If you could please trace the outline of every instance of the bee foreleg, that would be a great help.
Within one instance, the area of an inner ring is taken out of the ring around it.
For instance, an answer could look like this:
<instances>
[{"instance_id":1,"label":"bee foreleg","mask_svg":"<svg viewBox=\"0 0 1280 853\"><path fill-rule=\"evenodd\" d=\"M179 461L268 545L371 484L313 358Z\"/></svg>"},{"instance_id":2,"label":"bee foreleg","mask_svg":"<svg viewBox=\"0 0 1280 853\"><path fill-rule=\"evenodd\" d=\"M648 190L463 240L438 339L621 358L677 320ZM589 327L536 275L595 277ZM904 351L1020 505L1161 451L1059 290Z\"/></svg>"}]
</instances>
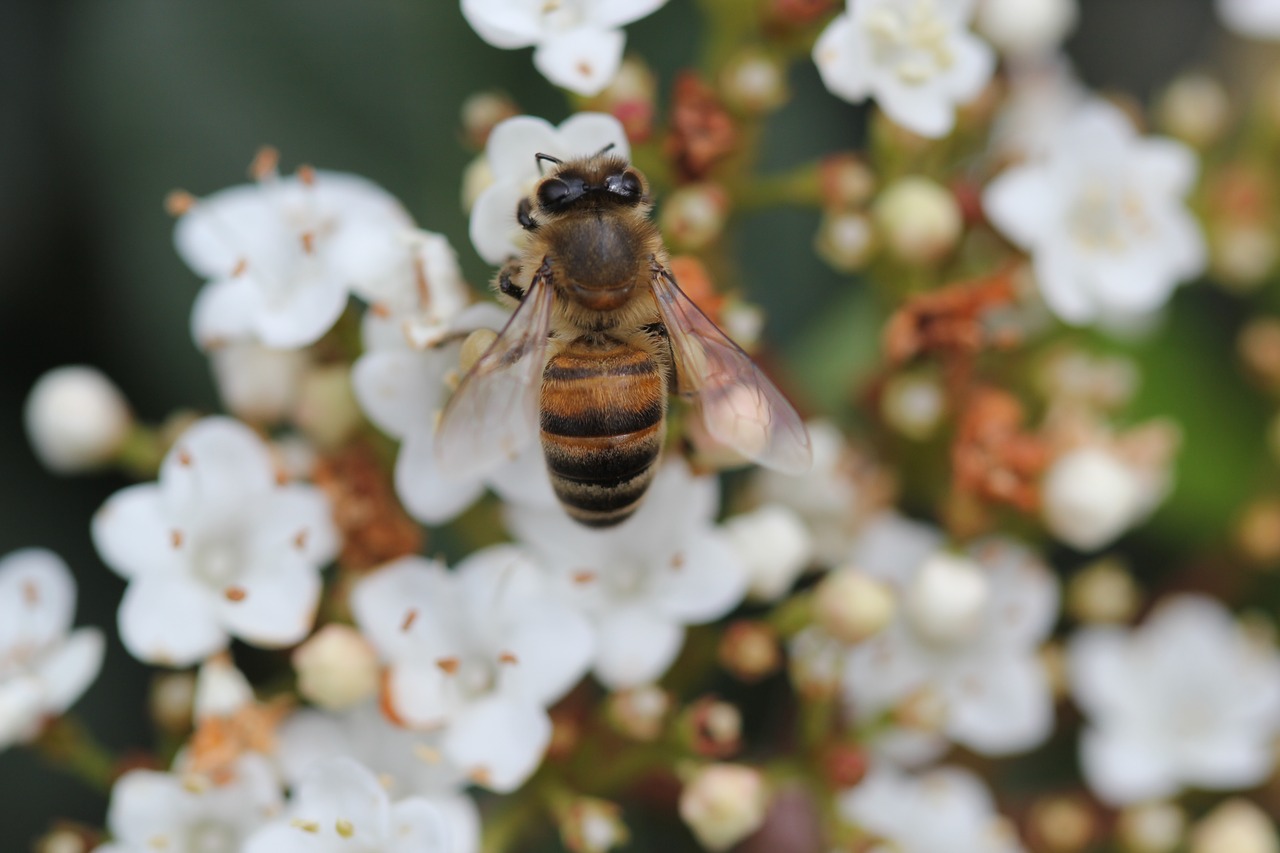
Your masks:
<instances>
[{"instance_id":1,"label":"bee foreleg","mask_svg":"<svg viewBox=\"0 0 1280 853\"><path fill-rule=\"evenodd\" d=\"M513 278L520 274L521 268L518 262L511 260L500 272L498 278L498 288L501 293L514 299L518 302L523 300L526 290L514 282Z\"/></svg>"}]
</instances>

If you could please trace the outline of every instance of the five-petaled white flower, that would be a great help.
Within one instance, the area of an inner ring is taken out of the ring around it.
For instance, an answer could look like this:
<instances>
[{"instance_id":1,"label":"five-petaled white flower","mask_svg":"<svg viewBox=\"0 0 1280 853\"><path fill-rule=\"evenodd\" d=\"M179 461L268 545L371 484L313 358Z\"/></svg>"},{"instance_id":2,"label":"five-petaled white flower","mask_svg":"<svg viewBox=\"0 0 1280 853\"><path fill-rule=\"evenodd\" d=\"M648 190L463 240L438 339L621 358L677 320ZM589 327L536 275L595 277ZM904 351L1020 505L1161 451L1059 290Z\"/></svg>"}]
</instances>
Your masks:
<instances>
[{"instance_id":1,"label":"five-petaled white flower","mask_svg":"<svg viewBox=\"0 0 1280 853\"><path fill-rule=\"evenodd\" d=\"M375 704L369 703L339 714L308 709L297 712L284 722L279 731L276 757L287 781L296 787L317 763L329 758L343 756L356 760L377 774L380 783L393 799L411 796L422 797L438 810L447 826L454 853L477 853L480 845L480 814L474 800L462 790L470 782L463 769L450 761L441 750L442 731L416 731L399 726L390 721Z\"/></svg>"},{"instance_id":2,"label":"five-petaled white flower","mask_svg":"<svg viewBox=\"0 0 1280 853\"><path fill-rule=\"evenodd\" d=\"M493 265L519 254L525 234L515 218L519 201L529 194L540 175L536 154L543 153L563 159L587 156L612 146L612 152L622 157L629 157L629 146L623 125L610 114L576 113L556 128L543 119L530 116L515 116L496 125L488 138L485 153L493 182L480 193L471 211L469 229L472 242L482 258Z\"/></svg>"},{"instance_id":3,"label":"five-petaled white flower","mask_svg":"<svg viewBox=\"0 0 1280 853\"><path fill-rule=\"evenodd\" d=\"M901 853L1018 853L1024 851L1011 822L998 815L987 786L971 771L956 767L940 767L918 776L907 775L889 765L878 765L857 786L839 795L837 806L841 818L894 845L892 849Z\"/></svg>"},{"instance_id":4,"label":"five-petaled white flower","mask_svg":"<svg viewBox=\"0 0 1280 853\"><path fill-rule=\"evenodd\" d=\"M229 777L215 780L203 775L184 772L179 765L173 772L133 770L120 777L113 786L106 824L114 841L97 848L95 853L240 853L248 836L280 812L283 802L279 782L268 760L258 755L244 755L228 770Z\"/></svg>"},{"instance_id":5,"label":"five-petaled white flower","mask_svg":"<svg viewBox=\"0 0 1280 853\"><path fill-rule=\"evenodd\" d=\"M37 735L45 721L66 711L98 676L104 653L104 639L98 628L86 627L71 631L75 613L76 587L70 571L59 557L45 549L19 549L0 559L0 751L16 742L25 741Z\"/></svg>"},{"instance_id":6,"label":"five-petaled white flower","mask_svg":"<svg viewBox=\"0 0 1280 853\"><path fill-rule=\"evenodd\" d=\"M650 683L660 677L675 659L684 642L685 626L709 622L724 616L744 599L749 577L746 563L733 547L727 533L713 524L718 504L718 485L714 477L694 477L683 460L671 460L657 473L642 506L631 519L611 529L590 529L570 519L560 507L508 506L509 525L517 540L531 549L550 572L565 598L594 621L597 636L594 673L607 687L618 689Z\"/></svg>"},{"instance_id":7,"label":"five-petaled white flower","mask_svg":"<svg viewBox=\"0 0 1280 853\"><path fill-rule=\"evenodd\" d=\"M558 699L587 672L593 652L592 632L587 620L552 596L538 567L520 550L511 546L494 546L473 554L450 572L441 564L412 556L397 560L362 581L352 592L351 606L357 622L388 666L383 704L404 725L424 729L446 726L440 745L441 754L477 782L505 793L518 787L537 767L552 731L545 707Z\"/></svg>"},{"instance_id":8,"label":"five-petaled white flower","mask_svg":"<svg viewBox=\"0 0 1280 853\"><path fill-rule=\"evenodd\" d=\"M437 809L422 797L410 797L393 802L372 771L350 758L338 757L318 761L292 793L285 816L260 829L244 843L241 853L455 853L447 825Z\"/></svg>"},{"instance_id":9,"label":"five-petaled white flower","mask_svg":"<svg viewBox=\"0 0 1280 853\"><path fill-rule=\"evenodd\" d=\"M1280 39L1280 3L1275 0L1217 0L1217 11L1222 22L1231 30L1241 35L1253 38L1271 40Z\"/></svg>"},{"instance_id":10,"label":"five-petaled white flower","mask_svg":"<svg viewBox=\"0 0 1280 853\"><path fill-rule=\"evenodd\" d=\"M1122 804L1175 796L1185 787L1219 790L1246 789L1263 782L1275 766L1274 740L1280 732L1280 656L1273 646L1247 634L1222 604L1206 596L1186 595L1164 601L1140 628L1130 631L1116 627L1092 627L1078 631L1069 644L1069 669L1073 695L1090 720L1081 740L1081 764L1090 787L1107 802Z\"/></svg>"},{"instance_id":11,"label":"five-petaled white flower","mask_svg":"<svg viewBox=\"0 0 1280 853\"><path fill-rule=\"evenodd\" d=\"M995 179L984 192L983 205L992 223L1009 239L1032 255L1038 285L1048 307L1065 322L1077 324L1142 317L1162 307L1178 284L1201 273L1207 259L1203 234L1184 202L1196 178L1197 162L1191 148L1167 138L1140 138L1121 110L1098 100L1083 106L1064 127L1043 161L1012 168Z\"/></svg>"},{"instance_id":12,"label":"five-petaled white flower","mask_svg":"<svg viewBox=\"0 0 1280 853\"><path fill-rule=\"evenodd\" d=\"M225 342L250 338L275 348L297 348L317 341L345 310L351 289L382 290L387 276L397 275L411 282L414 271L413 221L394 198L367 179L340 173L304 170L296 176L280 177L272 169L257 183L232 187L195 202L176 224L175 241L179 254L195 272L209 280L195 301L191 323L196 344L206 350Z\"/></svg>"},{"instance_id":13,"label":"five-petaled white flower","mask_svg":"<svg viewBox=\"0 0 1280 853\"><path fill-rule=\"evenodd\" d=\"M847 10L833 20L817 41L812 54L825 84L834 94L854 103L873 97L888 117L898 124L924 137L944 137L954 128L956 108L976 98L993 75L996 56L990 47L969 30L975 0L847 0Z\"/></svg>"},{"instance_id":14,"label":"five-petaled white flower","mask_svg":"<svg viewBox=\"0 0 1280 853\"><path fill-rule=\"evenodd\" d=\"M1002 538L980 541L962 553L947 552L939 530L888 513L867 526L852 552L850 564L893 587L900 603L892 624L850 650L843 676L844 695L859 718L867 719L927 695L942 711L941 731L951 740L983 754L998 755L1027 750L1041 743L1053 729L1052 689L1037 656L1039 645L1047 638L1058 615L1059 592L1055 578L1040 560L1023 547Z\"/></svg>"},{"instance_id":15,"label":"five-petaled white flower","mask_svg":"<svg viewBox=\"0 0 1280 853\"><path fill-rule=\"evenodd\" d=\"M495 47L510 49L535 46L533 60L536 68L552 83L582 95L596 95L611 82L619 70L625 42L622 26L647 16L665 4L666 0L462 0L462 14L481 38Z\"/></svg>"},{"instance_id":16,"label":"five-petaled white flower","mask_svg":"<svg viewBox=\"0 0 1280 853\"><path fill-rule=\"evenodd\" d=\"M299 642L311 628L321 589L320 568L335 556L338 540L326 497L309 485L280 483L266 444L247 426L226 417L209 417L198 422L181 435L161 464L158 482L129 486L110 497L93 519L93 540L104 562L130 582L120 607L118 622L123 645L140 660L182 667L199 661L227 645L230 635L259 646L280 647Z\"/></svg>"},{"instance_id":17,"label":"five-petaled white flower","mask_svg":"<svg viewBox=\"0 0 1280 853\"><path fill-rule=\"evenodd\" d=\"M479 303L454 316L448 326L456 340L420 347L412 346L397 320L367 314L364 323L366 351L352 367L352 385L357 401L368 418L385 433L401 441L393 474L397 494L409 514L427 524L448 522L480 498L487 484L508 500L550 504L555 500L540 450L533 444L517 459L477 476L465 479L450 477L441 468L437 455L436 438L439 415L447 399L449 381L457 379L462 335L474 329L500 327L508 316L493 303Z\"/></svg>"}]
</instances>

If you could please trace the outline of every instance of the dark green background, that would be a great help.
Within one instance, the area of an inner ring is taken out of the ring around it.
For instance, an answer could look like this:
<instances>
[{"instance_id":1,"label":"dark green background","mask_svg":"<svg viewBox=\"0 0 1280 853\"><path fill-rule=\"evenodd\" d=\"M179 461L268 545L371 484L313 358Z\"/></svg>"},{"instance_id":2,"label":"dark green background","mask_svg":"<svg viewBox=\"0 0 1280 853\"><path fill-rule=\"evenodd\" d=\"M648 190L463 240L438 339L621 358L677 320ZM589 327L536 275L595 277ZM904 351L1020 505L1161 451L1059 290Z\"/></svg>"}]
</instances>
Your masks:
<instances>
[{"instance_id":1,"label":"dark green background","mask_svg":"<svg viewBox=\"0 0 1280 853\"><path fill-rule=\"evenodd\" d=\"M213 408L216 403L205 361L189 342L188 314L198 283L171 250L171 222L160 206L166 191L179 186L201 195L242 180L251 155L264 142L280 147L286 169L304 163L368 175L400 198L423 226L452 237L471 281L481 285L490 274L465 240L466 222L458 200L461 171L470 156L459 141L458 109L469 92L494 86L510 92L526 111L559 122L566 114L566 100L531 69L530 52L491 49L469 30L454 3L443 0L247 0L66 2L10 0L0 4L0 449L0 554L28 545L45 545L64 555L80 579L80 623L113 626L122 584L100 564L88 540L88 519L107 494L124 483L113 478L61 479L40 471L21 434L21 403L32 381L47 368L70 362L95 363L116 379L143 418L157 420L176 407ZM1173 72L1209 58L1218 37L1207 0L1084 0L1083 26L1070 47L1088 83L1147 95ZM810 251L817 213L785 212L760 216L739 235L746 290L770 312L769 336L789 346L850 284L822 267ZM79 783L50 772L30 752L10 748L0 759L0 851L21 850L58 815L100 824L105 801ZM826 94L809 62L791 74L796 97L770 128L766 163L781 167L826 150L856 146L862 113ZM113 639L104 672L77 709L105 742L120 750L149 746L144 703L148 674ZM692 0L671 0L666 8L628 29L630 46L654 63L665 83L695 56L699 22ZM1186 311L1193 333L1230 354L1230 310L1217 322L1218 300L1193 295Z\"/></svg>"}]
</instances>

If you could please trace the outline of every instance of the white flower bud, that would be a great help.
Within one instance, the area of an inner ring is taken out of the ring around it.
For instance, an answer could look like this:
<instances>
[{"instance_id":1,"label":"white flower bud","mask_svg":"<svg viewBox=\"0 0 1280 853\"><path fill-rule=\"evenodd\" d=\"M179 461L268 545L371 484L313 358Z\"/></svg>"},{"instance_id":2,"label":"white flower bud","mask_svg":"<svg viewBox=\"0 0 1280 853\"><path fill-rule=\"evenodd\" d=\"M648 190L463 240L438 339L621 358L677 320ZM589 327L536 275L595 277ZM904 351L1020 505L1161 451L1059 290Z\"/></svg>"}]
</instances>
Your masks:
<instances>
[{"instance_id":1,"label":"white flower bud","mask_svg":"<svg viewBox=\"0 0 1280 853\"><path fill-rule=\"evenodd\" d=\"M732 547L747 568L749 580L749 596L758 601L773 601L785 594L811 559L813 551L812 537L796 513L780 504L769 504L753 511L736 516L725 522L724 529Z\"/></svg>"},{"instance_id":2,"label":"white flower bud","mask_svg":"<svg viewBox=\"0 0 1280 853\"><path fill-rule=\"evenodd\" d=\"M58 473L73 473L94 468L107 462L119 452L133 424L133 419L126 401L117 387L100 370L85 366L64 366L45 373L36 383L27 398L24 413L27 434L36 454L45 466Z\"/></svg>"},{"instance_id":3,"label":"white flower bud","mask_svg":"<svg viewBox=\"0 0 1280 853\"><path fill-rule=\"evenodd\" d=\"M361 423L362 416L352 388L350 367L344 363L311 369L303 378L292 418L298 428L319 447L330 448L340 445Z\"/></svg>"},{"instance_id":4,"label":"white flower bud","mask_svg":"<svg viewBox=\"0 0 1280 853\"><path fill-rule=\"evenodd\" d=\"M1213 271L1225 287L1242 292L1249 292L1262 285L1275 266L1280 252L1280 247L1271 229L1264 223L1249 224L1228 222L1222 225L1215 235L1213 249Z\"/></svg>"},{"instance_id":5,"label":"white flower bud","mask_svg":"<svg viewBox=\"0 0 1280 853\"><path fill-rule=\"evenodd\" d=\"M322 628L295 650L292 656L292 663L298 676L298 692L304 698L324 708L337 710L354 706L374 694L378 688L379 668L377 654L363 634L354 628L343 624L331 623Z\"/></svg>"},{"instance_id":6,"label":"white flower bud","mask_svg":"<svg viewBox=\"0 0 1280 853\"><path fill-rule=\"evenodd\" d=\"M1224 803L1213 810L1195 826L1190 834L1190 853L1278 853L1280 846L1275 827L1265 812L1248 800L1234 799Z\"/></svg>"},{"instance_id":7,"label":"white flower bud","mask_svg":"<svg viewBox=\"0 0 1280 853\"><path fill-rule=\"evenodd\" d=\"M893 377L886 385L881 400L881 412L887 424L911 440L923 441L931 437L940 423L945 409L945 400L942 387L934 377L917 374L904 374Z\"/></svg>"},{"instance_id":8,"label":"white flower bud","mask_svg":"<svg viewBox=\"0 0 1280 853\"><path fill-rule=\"evenodd\" d=\"M196 679L190 672L163 673L153 681L149 698L149 706L152 717L161 728L172 733L185 733L192 725Z\"/></svg>"},{"instance_id":9,"label":"white flower bud","mask_svg":"<svg viewBox=\"0 0 1280 853\"><path fill-rule=\"evenodd\" d=\"M713 851L725 850L754 832L762 825L767 812L768 794L763 775L754 768L733 764L712 764L701 768L686 784L679 799L679 813L704 848Z\"/></svg>"},{"instance_id":10,"label":"white flower bud","mask_svg":"<svg viewBox=\"0 0 1280 853\"><path fill-rule=\"evenodd\" d=\"M778 62L763 54L751 52L739 56L729 62L722 74L722 90L726 99L732 105L747 112L764 112L781 106L788 96L785 74Z\"/></svg>"},{"instance_id":11,"label":"white flower bud","mask_svg":"<svg viewBox=\"0 0 1280 853\"><path fill-rule=\"evenodd\" d=\"M1157 105L1157 114L1160 125L1170 134L1198 148L1208 147L1220 137L1230 122L1230 103L1227 93L1220 83L1207 75L1199 73L1187 73L1175 79L1164 92Z\"/></svg>"},{"instance_id":12,"label":"white flower bud","mask_svg":"<svg viewBox=\"0 0 1280 853\"><path fill-rule=\"evenodd\" d=\"M905 593L904 610L916 632L924 639L940 646L956 645L972 638L981 630L990 594L989 582L984 570L970 559L946 552L938 552L926 560L913 577Z\"/></svg>"},{"instance_id":13,"label":"white flower bud","mask_svg":"<svg viewBox=\"0 0 1280 853\"><path fill-rule=\"evenodd\" d=\"M197 673L194 702L194 716L197 721L212 717L228 717L255 700L252 688L245 676L234 664L227 654L217 654L202 664Z\"/></svg>"},{"instance_id":14,"label":"white flower bud","mask_svg":"<svg viewBox=\"0 0 1280 853\"><path fill-rule=\"evenodd\" d=\"M975 21L976 30L1001 53L1011 56L1043 56L1051 53L1060 45L1076 26L1079 14L1077 0L982 0Z\"/></svg>"},{"instance_id":15,"label":"white flower bud","mask_svg":"<svg viewBox=\"0 0 1280 853\"><path fill-rule=\"evenodd\" d=\"M566 849L574 853L603 853L626 844L629 839L629 833L621 818L621 809L616 803L591 797L577 797L566 808L560 820L561 837Z\"/></svg>"},{"instance_id":16,"label":"white flower bud","mask_svg":"<svg viewBox=\"0 0 1280 853\"><path fill-rule=\"evenodd\" d=\"M891 623L897 610L893 590L886 584L853 568L842 568L828 573L814 592L813 607L815 622L829 635L845 643L857 644L878 633Z\"/></svg>"},{"instance_id":17,"label":"white flower bud","mask_svg":"<svg viewBox=\"0 0 1280 853\"><path fill-rule=\"evenodd\" d=\"M627 737L644 742L655 740L661 734L672 705L672 697L666 692L653 684L614 692L609 698L607 715L614 728Z\"/></svg>"},{"instance_id":18,"label":"white flower bud","mask_svg":"<svg viewBox=\"0 0 1280 853\"><path fill-rule=\"evenodd\" d=\"M1186 826L1186 817L1179 807L1171 803L1154 802L1128 807L1120 813L1117 829L1117 837L1126 853L1171 853L1181 842Z\"/></svg>"},{"instance_id":19,"label":"white flower bud","mask_svg":"<svg viewBox=\"0 0 1280 853\"><path fill-rule=\"evenodd\" d=\"M255 341L229 343L210 351L211 366L220 397L228 410L243 420L261 424L272 424L285 419L294 403L308 360L306 352L298 349L284 350L268 348Z\"/></svg>"},{"instance_id":20,"label":"white flower bud","mask_svg":"<svg viewBox=\"0 0 1280 853\"><path fill-rule=\"evenodd\" d=\"M854 272L863 268L871 259L877 247L874 230L868 217L862 213L850 211L824 214L815 241L815 250L824 261L840 272Z\"/></svg>"},{"instance_id":21,"label":"white flower bud","mask_svg":"<svg viewBox=\"0 0 1280 853\"><path fill-rule=\"evenodd\" d=\"M1139 483L1133 472L1114 455L1100 448L1084 447L1062 455L1050 466L1042 484L1042 500L1044 520L1050 532L1058 539L1080 550L1095 550L1115 539L1132 523L1139 509L1140 494Z\"/></svg>"},{"instance_id":22,"label":"white flower bud","mask_svg":"<svg viewBox=\"0 0 1280 853\"><path fill-rule=\"evenodd\" d=\"M932 180L921 177L908 177L899 180L885 189L873 204L873 215L889 249L902 260L914 264L931 264L941 260L953 251L963 232L963 215L952 193Z\"/></svg>"},{"instance_id":23,"label":"white flower bud","mask_svg":"<svg viewBox=\"0 0 1280 853\"><path fill-rule=\"evenodd\" d=\"M660 216L660 226L672 245L682 250L695 250L705 247L720 236L724 226L728 209L728 200L723 190L714 184L692 184L680 188L671 193L664 204Z\"/></svg>"}]
</instances>

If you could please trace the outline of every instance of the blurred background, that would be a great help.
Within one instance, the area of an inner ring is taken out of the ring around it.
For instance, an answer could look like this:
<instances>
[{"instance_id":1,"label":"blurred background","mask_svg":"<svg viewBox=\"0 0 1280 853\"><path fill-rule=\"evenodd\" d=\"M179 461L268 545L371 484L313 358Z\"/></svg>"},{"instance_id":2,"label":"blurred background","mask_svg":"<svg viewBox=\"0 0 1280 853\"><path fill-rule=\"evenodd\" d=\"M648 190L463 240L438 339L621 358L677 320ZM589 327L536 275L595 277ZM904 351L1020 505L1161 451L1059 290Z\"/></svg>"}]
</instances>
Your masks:
<instances>
[{"instance_id":1,"label":"blurred background","mask_svg":"<svg viewBox=\"0 0 1280 853\"><path fill-rule=\"evenodd\" d=\"M278 146L286 171L304 163L366 175L400 198L422 227L449 235L471 283L482 289L491 274L466 240L466 217L459 200L462 170L472 156L460 138L459 107L468 93L493 88L507 91L525 112L559 122L569 111L563 95L532 70L529 50L500 51L482 43L449 0L223 0L219 2L9 0L0 5L0 433L0 554L33 544L52 548L64 557L80 579L79 623L113 626L123 584L100 564L87 535L90 515L122 481L112 476L66 479L43 472L24 441L21 413L24 395L41 372L66 362L95 364L116 380L144 420L157 421L176 408L217 409L206 359L192 346L187 320L199 282L174 253L163 197L178 186L199 196L244 180L251 156L263 143ZM1148 368L1140 412L1174 414L1188 430L1177 492L1151 529L1132 547L1147 555L1138 571L1220 532L1240 481L1255 477L1252 456L1267 414L1259 396L1240 393L1239 371L1214 362L1231 362L1237 317L1231 300L1203 286L1180 293L1165 327L1137 356ZM766 335L786 356L813 358L821 327L874 335L874 325L858 324L859 289L823 265L811 251L817 211L782 211L760 215L737 232L746 293L768 312ZM1214 64L1225 38L1216 27L1210 0L1082 0L1082 24L1068 48L1087 84L1147 98L1178 70ZM101 826L106 800L79 782L52 772L29 750L11 749L0 756L0 850L22 850L58 816ZM791 74L793 101L771 122L765 170L861 143L862 113L825 92L811 63L800 63ZM116 751L150 747L145 698L150 675L112 639L102 675L78 707L99 738ZM659 12L627 28L630 48L650 61L665 93L676 72L696 60L699 20L695 0L672 0Z\"/></svg>"}]
</instances>

